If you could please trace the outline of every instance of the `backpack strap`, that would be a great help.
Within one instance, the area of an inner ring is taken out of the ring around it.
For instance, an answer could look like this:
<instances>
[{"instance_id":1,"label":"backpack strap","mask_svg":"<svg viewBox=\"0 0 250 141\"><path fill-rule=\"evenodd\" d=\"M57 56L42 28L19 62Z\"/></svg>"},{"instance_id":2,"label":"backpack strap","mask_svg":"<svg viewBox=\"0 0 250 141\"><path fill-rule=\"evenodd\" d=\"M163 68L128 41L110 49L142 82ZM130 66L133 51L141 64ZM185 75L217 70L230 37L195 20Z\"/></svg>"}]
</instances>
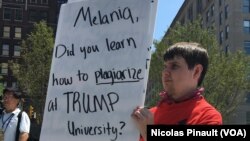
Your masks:
<instances>
[{"instance_id":1,"label":"backpack strap","mask_svg":"<svg viewBox=\"0 0 250 141\"><path fill-rule=\"evenodd\" d=\"M0 118L2 118L4 109L2 108L0 108Z\"/></svg>"},{"instance_id":2,"label":"backpack strap","mask_svg":"<svg viewBox=\"0 0 250 141\"><path fill-rule=\"evenodd\" d=\"M18 141L19 139L20 131L19 127L20 129L20 125L22 114L23 111L20 111L17 117L18 117L17 125L16 132L16 136L15 141Z\"/></svg>"}]
</instances>

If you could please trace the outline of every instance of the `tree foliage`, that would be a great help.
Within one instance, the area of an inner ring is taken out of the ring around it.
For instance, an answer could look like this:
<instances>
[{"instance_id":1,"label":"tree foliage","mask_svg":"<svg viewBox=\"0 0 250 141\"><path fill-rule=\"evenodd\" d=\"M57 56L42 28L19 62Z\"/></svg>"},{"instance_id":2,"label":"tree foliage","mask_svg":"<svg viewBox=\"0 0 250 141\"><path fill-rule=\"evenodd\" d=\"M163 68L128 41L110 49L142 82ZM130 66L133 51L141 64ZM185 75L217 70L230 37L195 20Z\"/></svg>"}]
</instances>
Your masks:
<instances>
[{"instance_id":1,"label":"tree foliage","mask_svg":"<svg viewBox=\"0 0 250 141\"><path fill-rule=\"evenodd\" d=\"M0 96L2 100L3 98L3 92L2 94L4 87L3 83L0 83ZM0 102L0 108L3 108L2 102ZM0 81L2 78L2 76L0 76Z\"/></svg>"},{"instance_id":2,"label":"tree foliage","mask_svg":"<svg viewBox=\"0 0 250 141\"><path fill-rule=\"evenodd\" d=\"M18 62L12 62L12 68L14 75L17 79L19 83L20 89L24 92L30 97L32 105L37 113L37 117L41 120L44 106L46 98L47 88L51 63L53 48L54 42L53 31L51 27L47 26L46 22L42 21L34 24L34 28L30 34L28 35L27 39L22 42L21 49L21 61L17 63Z\"/></svg>"},{"instance_id":3,"label":"tree foliage","mask_svg":"<svg viewBox=\"0 0 250 141\"><path fill-rule=\"evenodd\" d=\"M199 42L202 46L208 50L209 58L209 66L207 74L203 82L203 86L205 89L205 93L204 95L210 103L214 105L222 114L225 124L228 120L228 118L237 107L244 98L246 92L249 92L250 87L249 72L250 72L249 65L250 60L248 56L240 49L234 52L225 52L218 44L216 39L215 32L211 29L203 29L200 24L200 20L197 20L184 26L178 23L174 28L170 29L168 36L158 43L156 43L156 51L152 54L148 86L148 92L147 97L148 101L145 101L150 105L155 104L158 97L156 94L162 89L161 78L161 72L163 64L163 55L165 51L170 45L175 43L184 41L189 42Z\"/></svg>"}]
</instances>

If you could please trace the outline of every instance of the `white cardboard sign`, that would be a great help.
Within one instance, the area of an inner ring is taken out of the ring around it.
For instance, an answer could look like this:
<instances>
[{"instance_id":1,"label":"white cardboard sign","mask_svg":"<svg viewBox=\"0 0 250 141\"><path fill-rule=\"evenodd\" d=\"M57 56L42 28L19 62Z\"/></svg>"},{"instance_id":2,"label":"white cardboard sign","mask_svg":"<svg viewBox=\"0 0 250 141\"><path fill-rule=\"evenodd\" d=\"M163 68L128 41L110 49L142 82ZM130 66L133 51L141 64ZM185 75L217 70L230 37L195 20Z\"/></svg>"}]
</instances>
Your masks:
<instances>
[{"instance_id":1,"label":"white cardboard sign","mask_svg":"<svg viewBox=\"0 0 250 141\"><path fill-rule=\"evenodd\" d=\"M132 122L131 113L136 106L142 106L144 103L146 91L150 59L151 55L151 49L158 0L81 0L83 1L72 2L62 5L59 18L51 68L49 83L46 100L42 128L40 137L40 141L130 141L139 139L139 133Z\"/></svg>"}]
</instances>

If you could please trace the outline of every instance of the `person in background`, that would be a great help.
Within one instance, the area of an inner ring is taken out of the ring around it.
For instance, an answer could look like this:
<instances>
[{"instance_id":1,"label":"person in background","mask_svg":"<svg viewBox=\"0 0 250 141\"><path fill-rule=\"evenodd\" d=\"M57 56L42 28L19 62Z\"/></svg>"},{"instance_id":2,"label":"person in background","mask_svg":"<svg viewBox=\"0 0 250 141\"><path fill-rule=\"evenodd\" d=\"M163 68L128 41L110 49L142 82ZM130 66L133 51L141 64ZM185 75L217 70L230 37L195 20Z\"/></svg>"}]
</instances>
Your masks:
<instances>
[{"instance_id":1,"label":"person in background","mask_svg":"<svg viewBox=\"0 0 250 141\"><path fill-rule=\"evenodd\" d=\"M164 68L162 72L162 82L164 90L160 94L160 99L159 104L149 109L141 107L136 107L132 114L132 117L137 127L140 132L141 136L140 140L146 141L147 134L146 133L147 129L147 125L161 124L168 125L179 125L183 124L188 125L222 125L222 117L220 112L205 99L202 95L204 89L201 85L204 78L206 74L208 67L208 54L206 50L200 44L193 42L180 42L175 44L168 48L164 56Z\"/></svg>"},{"instance_id":2,"label":"person in background","mask_svg":"<svg viewBox=\"0 0 250 141\"><path fill-rule=\"evenodd\" d=\"M4 109L1 115L0 120L0 131L4 138L4 141L16 141L17 138L17 141L27 141L29 137L30 127L30 120L26 112L23 111L22 113L20 113L21 109L18 106L21 101L21 93L19 93L13 89L11 88L5 88L3 91L3 103ZM20 123L20 127L17 130L18 118L18 116L19 112L21 115ZM18 130L19 131L19 136L17 132L17 131Z\"/></svg>"}]
</instances>

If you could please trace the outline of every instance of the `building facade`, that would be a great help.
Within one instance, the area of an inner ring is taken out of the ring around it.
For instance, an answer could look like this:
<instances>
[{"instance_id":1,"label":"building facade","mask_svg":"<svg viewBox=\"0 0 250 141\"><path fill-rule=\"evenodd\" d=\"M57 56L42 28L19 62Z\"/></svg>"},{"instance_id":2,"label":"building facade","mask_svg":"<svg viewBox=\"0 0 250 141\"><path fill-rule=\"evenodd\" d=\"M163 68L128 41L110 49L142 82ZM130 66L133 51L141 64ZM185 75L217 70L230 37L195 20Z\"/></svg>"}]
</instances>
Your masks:
<instances>
[{"instance_id":1,"label":"building facade","mask_svg":"<svg viewBox=\"0 0 250 141\"><path fill-rule=\"evenodd\" d=\"M31 31L35 22L38 22L42 20L46 21L48 25L52 27L55 31L57 26L57 22L60 8L60 5L68 1L66 0L9 0L0 0L0 74L2 77L0 81L5 87L18 87L17 81L10 69L9 64L9 60L16 60L20 59L21 54L20 53L20 47L22 40L24 40Z\"/></svg>"},{"instance_id":2,"label":"building facade","mask_svg":"<svg viewBox=\"0 0 250 141\"><path fill-rule=\"evenodd\" d=\"M242 50L246 51L246 53L250 55L250 0L185 0L183 4L179 10L170 27L172 27L178 22L184 25L197 19L201 17L201 24L203 28L214 28L216 36L220 45L222 50L226 52L230 51L232 52L238 50ZM231 123L234 124L250 124L250 93L248 93L246 99L239 108L237 112L232 116ZM164 37L168 36L169 30L168 30Z\"/></svg>"}]
</instances>

